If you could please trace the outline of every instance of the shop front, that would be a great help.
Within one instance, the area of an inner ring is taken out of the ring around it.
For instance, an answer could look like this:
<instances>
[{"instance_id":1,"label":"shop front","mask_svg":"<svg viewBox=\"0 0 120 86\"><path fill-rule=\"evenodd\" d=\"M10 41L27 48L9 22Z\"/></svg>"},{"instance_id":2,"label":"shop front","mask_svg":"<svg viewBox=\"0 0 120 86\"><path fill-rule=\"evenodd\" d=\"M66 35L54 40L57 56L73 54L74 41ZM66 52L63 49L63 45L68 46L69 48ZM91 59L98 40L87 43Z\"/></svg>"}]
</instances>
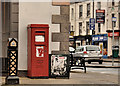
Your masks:
<instances>
[{"instance_id":1,"label":"shop front","mask_svg":"<svg viewBox=\"0 0 120 86\"><path fill-rule=\"evenodd\" d=\"M91 45L92 41L92 36L91 35L88 35L84 36L74 36L75 46L75 48L79 46L90 45Z\"/></svg>"},{"instance_id":2,"label":"shop front","mask_svg":"<svg viewBox=\"0 0 120 86\"><path fill-rule=\"evenodd\" d=\"M100 50L102 51L103 58L107 58L107 53L108 55L107 51L108 53L108 47L107 42L108 44L108 39L107 34L101 34L99 35L93 35L92 38L92 45L96 45L100 46Z\"/></svg>"},{"instance_id":3,"label":"shop front","mask_svg":"<svg viewBox=\"0 0 120 86\"><path fill-rule=\"evenodd\" d=\"M108 56L110 56L111 58L112 54L112 48L113 44L114 46L118 46L119 48L119 58L120 56L120 30L114 30L114 42L113 39L113 31L111 30L107 30L108 34L108 46L109 44L108 51Z\"/></svg>"}]
</instances>

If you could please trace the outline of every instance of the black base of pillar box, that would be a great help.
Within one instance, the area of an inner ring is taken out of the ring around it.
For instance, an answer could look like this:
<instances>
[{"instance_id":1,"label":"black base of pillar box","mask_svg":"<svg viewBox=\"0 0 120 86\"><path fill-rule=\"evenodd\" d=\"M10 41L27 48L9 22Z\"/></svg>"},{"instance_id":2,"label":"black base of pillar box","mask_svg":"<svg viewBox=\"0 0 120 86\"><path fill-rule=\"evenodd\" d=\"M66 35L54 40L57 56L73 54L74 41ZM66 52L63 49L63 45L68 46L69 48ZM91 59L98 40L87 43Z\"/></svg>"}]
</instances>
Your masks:
<instances>
[{"instance_id":1,"label":"black base of pillar box","mask_svg":"<svg viewBox=\"0 0 120 86\"><path fill-rule=\"evenodd\" d=\"M10 85L19 84L19 77L17 76L9 76L7 77L6 78L6 84L12 84Z\"/></svg>"}]
</instances>

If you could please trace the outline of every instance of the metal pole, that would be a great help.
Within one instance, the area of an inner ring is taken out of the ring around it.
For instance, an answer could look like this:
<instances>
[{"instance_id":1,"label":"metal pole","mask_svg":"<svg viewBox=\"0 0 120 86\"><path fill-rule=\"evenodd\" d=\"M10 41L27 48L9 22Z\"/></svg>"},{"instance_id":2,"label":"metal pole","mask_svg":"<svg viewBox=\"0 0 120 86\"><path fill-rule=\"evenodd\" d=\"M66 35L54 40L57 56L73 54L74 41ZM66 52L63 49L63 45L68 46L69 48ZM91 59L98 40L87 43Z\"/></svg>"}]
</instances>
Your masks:
<instances>
[{"instance_id":1,"label":"metal pole","mask_svg":"<svg viewBox=\"0 0 120 86\"><path fill-rule=\"evenodd\" d=\"M94 17L94 0L93 1L93 19ZM93 34L93 29L92 31L92 36Z\"/></svg>"},{"instance_id":2,"label":"metal pole","mask_svg":"<svg viewBox=\"0 0 120 86\"><path fill-rule=\"evenodd\" d=\"M112 20L112 24L113 34L113 43L112 41L113 44L112 45L114 46L114 22ZM114 59L112 54L112 66L114 66ZM113 52L113 51L112 50L112 52Z\"/></svg>"}]
</instances>

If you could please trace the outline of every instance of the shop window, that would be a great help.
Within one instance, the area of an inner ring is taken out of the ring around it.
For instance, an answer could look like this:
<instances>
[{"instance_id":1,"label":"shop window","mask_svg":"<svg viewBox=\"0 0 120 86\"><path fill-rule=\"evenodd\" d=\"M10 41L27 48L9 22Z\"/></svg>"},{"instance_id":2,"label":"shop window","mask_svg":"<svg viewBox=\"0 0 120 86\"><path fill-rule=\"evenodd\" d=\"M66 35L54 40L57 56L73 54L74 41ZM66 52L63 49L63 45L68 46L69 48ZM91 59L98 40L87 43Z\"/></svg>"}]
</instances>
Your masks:
<instances>
[{"instance_id":1,"label":"shop window","mask_svg":"<svg viewBox=\"0 0 120 86\"><path fill-rule=\"evenodd\" d=\"M80 46L80 43L77 43L77 46Z\"/></svg>"}]
</instances>

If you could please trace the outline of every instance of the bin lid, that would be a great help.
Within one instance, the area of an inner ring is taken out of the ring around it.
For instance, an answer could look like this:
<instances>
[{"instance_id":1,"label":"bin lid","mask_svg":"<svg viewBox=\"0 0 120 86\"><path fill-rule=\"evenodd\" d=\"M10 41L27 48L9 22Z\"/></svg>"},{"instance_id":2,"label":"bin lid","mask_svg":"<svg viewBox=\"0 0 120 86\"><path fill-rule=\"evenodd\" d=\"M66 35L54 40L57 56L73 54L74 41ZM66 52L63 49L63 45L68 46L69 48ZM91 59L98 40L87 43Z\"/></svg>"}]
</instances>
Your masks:
<instances>
[{"instance_id":1,"label":"bin lid","mask_svg":"<svg viewBox=\"0 0 120 86\"><path fill-rule=\"evenodd\" d=\"M112 50L119 50L119 48L112 48Z\"/></svg>"},{"instance_id":2,"label":"bin lid","mask_svg":"<svg viewBox=\"0 0 120 86\"><path fill-rule=\"evenodd\" d=\"M30 24L26 27L31 28L49 28L49 25L47 24Z\"/></svg>"}]
</instances>

